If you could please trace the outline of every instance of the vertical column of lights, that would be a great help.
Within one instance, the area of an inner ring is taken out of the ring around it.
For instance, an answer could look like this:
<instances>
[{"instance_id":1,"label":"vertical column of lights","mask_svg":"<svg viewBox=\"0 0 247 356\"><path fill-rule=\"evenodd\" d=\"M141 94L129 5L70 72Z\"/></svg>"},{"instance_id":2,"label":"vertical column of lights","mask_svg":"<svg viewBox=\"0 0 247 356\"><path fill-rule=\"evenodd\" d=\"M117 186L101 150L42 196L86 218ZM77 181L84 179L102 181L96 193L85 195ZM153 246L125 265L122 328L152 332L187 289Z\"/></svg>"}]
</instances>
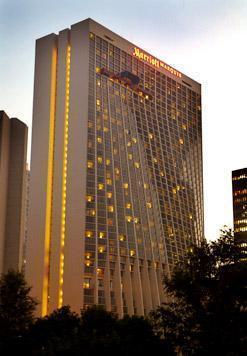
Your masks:
<instances>
[{"instance_id":1,"label":"vertical column of lights","mask_svg":"<svg viewBox=\"0 0 247 356\"><path fill-rule=\"evenodd\" d=\"M189 156L190 159L191 151L191 138L190 140L191 125L189 113L189 102L188 97L189 99L188 93L188 89L189 88L185 87L186 113L185 111L186 118L187 130L187 149L186 154L184 158L186 166L186 171L187 179L189 179L189 181L192 181L191 171L192 173L191 165L191 161L193 160L186 158ZM191 206L192 208L190 194L191 190L190 185L189 187L187 182L186 197L186 210L187 208L186 215L186 219L190 219L191 214L190 216ZM191 245L191 243L188 238L188 235L191 235L191 224L190 220L189 221L189 225L187 222L186 227L186 233L185 246L187 250Z\"/></svg>"},{"instance_id":2,"label":"vertical column of lights","mask_svg":"<svg viewBox=\"0 0 247 356\"><path fill-rule=\"evenodd\" d=\"M196 131L197 137L196 139L198 151L198 158L197 175L198 189L197 204L199 205L198 214L198 220L199 230L198 237L196 237L198 245L200 242L203 236L203 217L201 213L202 211L202 207L201 203L203 202L203 193L202 195L203 190L202 181L200 177L199 171L202 171L202 162L201 160L202 156L202 152L200 135L200 131L197 129ZM201 101L200 96L198 93L196 97L197 99L197 127L201 126Z\"/></svg>"},{"instance_id":3,"label":"vertical column of lights","mask_svg":"<svg viewBox=\"0 0 247 356\"><path fill-rule=\"evenodd\" d=\"M69 112L69 105L70 83L70 65L71 49L70 45L67 46L66 61L66 76L65 99L65 108L64 131L63 163L62 182L62 202L61 225L60 259L59 278L59 289L58 304L58 308L61 308L63 303L63 286L64 264L64 254L65 236L66 214L66 200L67 178L67 160L68 138Z\"/></svg>"},{"instance_id":4,"label":"vertical column of lights","mask_svg":"<svg viewBox=\"0 0 247 356\"><path fill-rule=\"evenodd\" d=\"M140 288L140 302L142 311L142 315L144 312L143 293L140 274L139 256L137 240L136 232L136 228L137 227L133 226L133 230L135 245L135 252L134 259L135 257L135 262L137 265L137 269L132 273L134 273L134 277L138 280ZM130 166L129 162L127 144L126 140L126 136L124 134L124 140L125 152L127 163L127 169L129 188L129 193L130 201L132 209L132 218L135 213L136 207L134 210L134 201L133 192L134 180L132 181L131 179ZM124 132L127 130L130 130L130 119L127 121L123 120L123 124ZM130 89L129 91L130 95L131 106L134 106L133 100L133 94ZM132 299L134 308L136 308L136 300L133 291L133 294ZM128 105L128 117L131 118L130 110L131 111L129 104ZM128 258L130 255L131 250L129 249L130 245L128 240ZM125 207L125 214L127 215L128 214ZM134 290L133 285L133 280L132 283L132 290ZM122 104L121 106L121 112L122 110ZM123 116L123 111L122 114Z\"/></svg>"},{"instance_id":5,"label":"vertical column of lights","mask_svg":"<svg viewBox=\"0 0 247 356\"><path fill-rule=\"evenodd\" d=\"M189 159L188 166L189 176L191 184L191 190L193 193L193 197L188 197L188 203L190 207L189 212L190 225L189 229L190 237L188 243L188 247L190 247L192 243L195 243L195 239L196 229L195 230L193 219L194 221L194 212L193 208L195 205L195 201L197 196L197 192L196 187L194 182L195 174L195 164L193 134L193 124L192 126L193 113L189 111L189 105L193 106L192 105L192 93L191 89L187 89L188 96L186 95L188 101L187 106L188 107L187 112L187 117L190 128L191 136L193 138L189 138L188 143L188 147ZM191 199L193 199L193 203L192 205Z\"/></svg>"},{"instance_id":6,"label":"vertical column of lights","mask_svg":"<svg viewBox=\"0 0 247 356\"><path fill-rule=\"evenodd\" d=\"M154 277L153 279L149 272L147 272L148 274L148 282L150 290L150 292L153 286L155 286L151 283L154 282L156 288L157 294L158 304L160 304L160 299L158 283L157 278L157 272L155 268L154 267L157 262L157 258L156 260L154 253L153 241L154 237L157 244L157 231L155 227L155 231L154 236L151 232L151 227L150 220L156 221L155 220L154 214L149 211L147 197L147 193L145 188L144 190L144 180L149 181L148 182L149 187L151 186L150 181L148 176L144 179L145 175L143 168L145 167L145 163L143 159L143 155L141 153L141 149L139 139L137 141L137 145L141 164L140 168L142 172L141 176L141 180L143 189L143 193L145 202L145 213L147 218L148 232L150 241L152 265L151 268L153 272L154 270ZM144 101L143 105L144 113L145 118L146 118L147 112L146 102ZM135 116L135 131L138 132L138 129L136 123L137 123L136 114L134 114ZM153 307L157 306L153 304L152 291L150 295L151 299L151 303L152 307ZM146 252L145 255L146 262L150 259L146 256ZM140 104L141 100L142 99L138 98L139 103L139 107L140 109ZM158 263L162 261L159 255ZM141 109L139 112L142 117L142 121L143 120L143 116L141 114ZM154 203L152 198L152 206L154 206ZM141 277L141 282L143 287L143 281ZM144 246L146 245L145 241L145 237L144 240ZM151 219L150 218L151 215Z\"/></svg>"},{"instance_id":7,"label":"vertical column of lights","mask_svg":"<svg viewBox=\"0 0 247 356\"><path fill-rule=\"evenodd\" d=\"M128 202L124 193L124 188L122 191L122 200L124 208L125 213L124 214L124 232L126 243L126 255L127 257L125 261L126 263L126 271L125 275L128 280L130 291L129 295L131 295L132 297L128 298L126 303L127 308L131 308L128 311L129 314L133 314L134 308L133 304L133 291L130 273L130 262L129 258L130 254L127 225L126 216L127 212L126 211L126 199ZM122 93L125 95L126 101L125 108L128 107L127 100L127 88L120 88L120 92L121 96L120 98L121 112L121 119L123 124L121 127L117 125L117 132L118 142L121 142L120 137L121 133L123 136L123 140L125 140L125 134L124 123L125 119L124 115ZM123 178L123 172L124 158L119 145L119 159L121 170L121 186L124 180ZM121 258L120 238L119 239L120 234L118 237L117 242L119 251L118 254L120 256L119 263ZM126 291L127 287L122 281L123 285L123 289L126 296ZM122 299L123 311L124 309L123 300ZM120 269L120 275L121 273L121 267ZM128 159L126 156L126 160ZM125 146L126 148L126 141ZM127 165L127 160L126 163Z\"/></svg>"},{"instance_id":8,"label":"vertical column of lights","mask_svg":"<svg viewBox=\"0 0 247 356\"><path fill-rule=\"evenodd\" d=\"M120 307L121 312L119 313L122 318L123 314L123 306L124 308L123 301L123 278L121 275L121 250L119 240L119 229L118 212L117 205L118 205L117 192L115 180L115 178L113 183L114 185L114 200L116 220L116 235L117 237L116 242L117 246L118 262L118 266L120 285L120 297L118 301L117 302ZM119 159L119 164L121 171L120 171L122 174L122 163L120 146L120 142L121 142L119 133L120 127L119 129L118 125L116 121L116 131L115 133L117 138L116 144L118 144L117 147L119 154L118 153ZM111 156L113 169L113 173L115 176L115 160L114 155L112 149ZM113 149L113 133L112 122L110 119L110 123L111 143ZM121 85L117 85L117 86L119 90L120 101L121 103ZM114 97L114 104L115 112L117 108L115 96ZM121 109L121 119L122 121L123 114ZM116 118L116 120L120 120L120 118ZM115 85L114 88L113 86L115 95ZM127 230L125 226L125 230L127 233ZM129 250L128 246L127 248L127 252ZM108 96L109 94L109 89L108 91ZM125 221L125 225L126 227L126 223ZM123 200L124 201L125 197ZM116 266L115 269L116 271ZM116 298L116 293L115 296Z\"/></svg>"},{"instance_id":9,"label":"vertical column of lights","mask_svg":"<svg viewBox=\"0 0 247 356\"><path fill-rule=\"evenodd\" d=\"M51 67L50 95L50 102L49 125L49 141L48 156L47 179L46 204L45 230L44 263L44 276L43 281L42 302L42 306L41 311L43 317L48 313L49 287L50 251L51 229L51 220L52 198L53 169L54 151L54 138L55 116L55 109L56 87L56 78L57 56L57 49L53 48L52 52Z\"/></svg>"},{"instance_id":10,"label":"vertical column of lights","mask_svg":"<svg viewBox=\"0 0 247 356\"><path fill-rule=\"evenodd\" d=\"M179 240L176 242L177 256L179 260L181 256L181 248L182 240L184 239L184 235L187 230L186 226L184 222L182 210L182 206L184 206L183 198L181 195L180 184L184 185L184 175L181 167L181 172L178 181L178 176L175 177L176 188L176 192L178 204L177 205L179 213L179 219L181 228L179 228L178 237ZM183 157L185 156L185 147L187 147L188 143L188 139L189 138L185 137L184 131L182 135L181 132L182 113L182 109L178 110L180 111L180 115L177 115L177 113L179 106L179 96L180 94L180 99L181 101L182 91L182 86L176 81L176 130L179 136L182 141L180 141L180 145L175 157L176 159L176 165L177 163L177 159L183 161ZM181 178L183 181L183 183L181 183ZM180 92L179 94L179 90L180 88ZM179 166L180 168L180 164L179 162Z\"/></svg>"},{"instance_id":11,"label":"vertical column of lights","mask_svg":"<svg viewBox=\"0 0 247 356\"><path fill-rule=\"evenodd\" d=\"M161 220L161 224L160 224L162 232L162 242L164 247L163 251L165 252L165 256L164 256L167 262L167 271L169 276L170 274L170 266L168 262L167 242L165 238L165 231L164 226L163 217L160 210L160 202L158 202L158 208L160 213L159 215ZM155 71L155 96L154 94L155 100L155 117L157 121L157 124L159 121L159 112L161 116L162 114L157 107L157 100L156 102L157 94L157 71ZM164 152L164 148L162 145L162 137L161 132L159 127L158 132L159 140L161 149L162 163L164 168L166 166L166 162ZM166 186L168 186L167 176L162 170L163 174L164 175L161 175L166 182ZM168 195L168 199L169 205L171 205L170 201L170 197ZM160 256L160 261L163 262L161 255ZM164 195L162 195L162 199L164 202ZM154 204L154 199L152 199L152 203ZM168 220L167 217L167 213L166 216L166 220ZM149 180L149 184L150 186L150 182ZM159 242L160 244L160 240L159 238Z\"/></svg>"},{"instance_id":12,"label":"vertical column of lights","mask_svg":"<svg viewBox=\"0 0 247 356\"><path fill-rule=\"evenodd\" d=\"M168 195L169 207L171 212L170 217L172 222L171 223L174 236L173 237L173 241L176 246L175 247L177 251L176 236L176 234L174 218L174 212L173 205L171 197L171 192L169 191ZM168 146L171 147L175 146L174 145L172 139L171 127L170 123L172 119L169 113L168 108L166 105L165 111L165 115L167 119L167 123L166 127L167 131L167 135L169 138L169 142ZM170 240L169 242L169 249L168 255L172 263L168 261L168 268L170 272L172 265L170 264L173 264L173 257L172 250L171 246L173 246ZM171 87L169 90L168 83L168 78L166 75L166 83L165 85L166 93L170 93L168 92L171 91ZM168 183L172 184L171 183L171 178L167 178L166 180L167 184L167 188L169 186ZM174 161L174 156L172 152L171 156L173 163ZM169 162L170 170L172 170L172 167ZM167 94L166 99L169 99ZM170 98L171 100L171 94L169 94ZM173 172L173 176L175 176L174 171ZM166 241L167 247L168 245Z\"/></svg>"},{"instance_id":13,"label":"vertical column of lights","mask_svg":"<svg viewBox=\"0 0 247 356\"><path fill-rule=\"evenodd\" d=\"M172 259L174 265L178 260L179 252L178 245L180 238L180 230L181 214L180 199L177 193L177 190L175 190L173 196L173 209L172 213L175 217L175 223L173 218L173 222L174 240L173 248L175 247L176 254L174 254L174 250L172 250ZM171 139L173 134L180 136L178 129L178 123L179 119L178 114L178 98L177 83L173 84L171 81L172 110L175 110L175 116L172 120L173 124L173 128L169 126L169 130ZM177 163L178 159L177 158L180 153L181 156L181 150L180 145L184 145L184 140L180 138L178 142L172 142L172 145L174 148L171 153L172 161L174 162L173 167L173 188L175 183L176 188L179 184L177 173ZM175 224L179 226L175 230ZM173 103L176 105L173 107ZM172 133L171 131L172 128ZM176 214L175 212L176 209Z\"/></svg>"}]
</instances>

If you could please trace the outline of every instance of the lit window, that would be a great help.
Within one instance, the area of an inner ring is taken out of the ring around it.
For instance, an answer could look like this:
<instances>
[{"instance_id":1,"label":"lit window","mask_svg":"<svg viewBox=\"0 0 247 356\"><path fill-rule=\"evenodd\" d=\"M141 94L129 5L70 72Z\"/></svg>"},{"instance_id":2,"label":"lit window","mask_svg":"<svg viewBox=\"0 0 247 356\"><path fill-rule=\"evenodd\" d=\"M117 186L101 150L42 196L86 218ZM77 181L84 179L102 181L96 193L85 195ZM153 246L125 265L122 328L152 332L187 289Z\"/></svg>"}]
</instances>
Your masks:
<instances>
[{"instance_id":1,"label":"lit window","mask_svg":"<svg viewBox=\"0 0 247 356\"><path fill-rule=\"evenodd\" d=\"M87 230L85 234L87 235L85 236L89 238L93 237L93 233L94 232L90 231Z\"/></svg>"},{"instance_id":2,"label":"lit window","mask_svg":"<svg viewBox=\"0 0 247 356\"><path fill-rule=\"evenodd\" d=\"M134 164L136 168L140 168L140 164L137 162L134 163Z\"/></svg>"},{"instance_id":3,"label":"lit window","mask_svg":"<svg viewBox=\"0 0 247 356\"><path fill-rule=\"evenodd\" d=\"M128 154L128 157L131 161L133 157L132 154Z\"/></svg>"},{"instance_id":4,"label":"lit window","mask_svg":"<svg viewBox=\"0 0 247 356\"><path fill-rule=\"evenodd\" d=\"M94 38L94 34L90 32L89 37L91 39L93 39Z\"/></svg>"},{"instance_id":5,"label":"lit window","mask_svg":"<svg viewBox=\"0 0 247 356\"><path fill-rule=\"evenodd\" d=\"M88 161L87 164L88 169L89 168L93 168L93 162L92 161Z\"/></svg>"},{"instance_id":6,"label":"lit window","mask_svg":"<svg viewBox=\"0 0 247 356\"><path fill-rule=\"evenodd\" d=\"M92 202L93 200L93 196L89 195L88 194L86 200L87 198L87 202Z\"/></svg>"},{"instance_id":7,"label":"lit window","mask_svg":"<svg viewBox=\"0 0 247 356\"><path fill-rule=\"evenodd\" d=\"M102 143L102 138L101 137L97 137L97 141L98 143Z\"/></svg>"},{"instance_id":8,"label":"lit window","mask_svg":"<svg viewBox=\"0 0 247 356\"><path fill-rule=\"evenodd\" d=\"M103 269L99 268L97 268L97 274L98 276L102 276L103 274Z\"/></svg>"},{"instance_id":9,"label":"lit window","mask_svg":"<svg viewBox=\"0 0 247 356\"><path fill-rule=\"evenodd\" d=\"M91 253L87 252L86 254L85 252L85 257L86 259L90 259L91 255Z\"/></svg>"},{"instance_id":10,"label":"lit window","mask_svg":"<svg viewBox=\"0 0 247 356\"><path fill-rule=\"evenodd\" d=\"M101 86L101 84L100 80L97 80L97 86Z\"/></svg>"},{"instance_id":11,"label":"lit window","mask_svg":"<svg viewBox=\"0 0 247 356\"><path fill-rule=\"evenodd\" d=\"M92 265L92 264L90 260L86 260L85 263L86 266L89 267Z\"/></svg>"},{"instance_id":12,"label":"lit window","mask_svg":"<svg viewBox=\"0 0 247 356\"><path fill-rule=\"evenodd\" d=\"M108 127L104 127L103 130L104 132L108 132L109 131Z\"/></svg>"},{"instance_id":13,"label":"lit window","mask_svg":"<svg viewBox=\"0 0 247 356\"><path fill-rule=\"evenodd\" d=\"M168 225L168 229L167 227L169 237L173 237L174 236L173 232L173 228L169 226Z\"/></svg>"},{"instance_id":14,"label":"lit window","mask_svg":"<svg viewBox=\"0 0 247 356\"><path fill-rule=\"evenodd\" d=\"M130 216L126 216L126 218L127 222L131 222L132 221L132 217Z\"/></svg>"},{"instance_id":15,"label":"lit window","mask_svg":"<svg viewBox=\"0 0 247 356\"><path fill-rule=\"evenodd\" d=\"M105 251L105 246L99 246L98 249L99 254L100 253L104 253Z\"/></svg>"},{"instance_id":16,"label":"lit window","mask_svg":"<svg viewBox=\"0 0 247 356\"><path fill-rule=\"evenodd\" d=\"M152 204L149 202L148 201L147 206L148 208L152 208Z\"/></svg>"},{"instance_id":17,"label":"lit window","mask_svg":"<svg viewBox=\"0 0 247 356\"><path fill-rule=\"evenodd\" d=\"M134 218L134 222L137 223L139 222L139 218Z\"/></svg>"},{"instance_id":18,"label":"lit window","mask_svg":"<svg viewBox=\"0 0 247 356\"><path fill-rule=\"evenodd\" d=\"M123 187L124 189L128 189L128 183L123 183Z\"/></svg>"},{"instance_id":19,"label":"lit window","mask_svg":"<svg viewBox=\"0 0 247 356\"><path fill-rule=\"evenodd\" d=\"M126 203L126 207L127 209L131 209L131 203Z\"/></svg>"},{"instance_id":20,"label":"lit window","mask_svg":"<svg viewBox=\"0 0 247 356\"><path fill-rule=\"evenodd\" d=\"M114 212L114 207L112 206L108 206L108 212Z\"/></svg>"},{"instance_id":21,"label":"lit window","mask_svg":"<svg viewBox=\"0 0 247 356\"><path fill-rule=\"evenodd\" d=\"M110 165L111 162L110 159L106 159L106 164L107 166Z\"/></svg>"},{"instance_id":22,"label":"lit window","mask_svg":"<svg viewBox=\"0 0 247 356\"><path fill-rule=\"evenodd\" d=\"M191 219L193 219L193 216L190 212L189 217Z\"/></svg>"},{"instance_id":23,"label":"lit window","mask_svg":"<svg viewBox=\"0 0 247 356\"><path fill-rule=\"evenodd\" d=\"M105 189L104 188L104 184L103 183L99 183L98 185L98 189L101 190Z\"/></svg>"},{"instance_id":24,"label":"lit window","mask_svg":"<svg viewBox=\"0 0 247 356\"><path fill-rule=\"evenodd\" d=\"M153 134L149 133L148 135L150 139L153 139Z\"/></svg>"},{"instance_id":25,"label":"lit window","mask_svg":"<svg viewBox=\"0 0 247 356\"><path fill-rule=\"evenodd\" d=\"M99 232L99 237L100 239L104 238L105 234L104 232Z\"/></svg>"},{"instance_id":26,"label":"lit window","mask_svg":"<svg viewBox=\"0 0 247 356\"><path fill-rule=\"evenodd\" d=\"M97 106L101 105L100 104L100 100L98 98L96 101Z\"/></svg>"},{"instance_id":27,"label":"lit window","mask_svg":"<svg viewBox=\"0 0 247 356\"><path fill-rule=\"evenodd\" d=\"M96 73L100 73L100 68L98 67L96 67Z\"/></svg>"},{"instance_id":28,"label":"lit window","mask_svg":"<svg viewBox=\"0 0 247 356\"><path fill-rule=\"evenodd\" d=\"M173 193L176 194L177 192L176 188L172 188Z\"/></svg>"},{"instance_id":29,"label":"lit window","mask_svg":"<svg viewBox=\"0 0 247 356\"><path fill-rule=\"evenodd\" d=\"M137 141L137 139L136 138L132 138L132 140L135 144Z\"/></svg>"},{"instance_id":30,"label":"lit window","mask_svg":"<svg viewBox=\"0 0 247 356\"><path fill-rule=\"evenodd\" d=\"M130 250L130 255L131 257L135 255L135 250Z\"/></svg>"},{"instance_id":31,"label":"lit window","mask_svg":"<svg viewBox=\"0 0 247 356\"><path fill-rule=\"evenodd\" d=\"M94 209L90 209L88 210L87 211L87 216L95 216L95 214L96 214Z\"/></svg>"},{"instance_id":32,"label":"lit window","mask_svg":"<svg viewBox=\"0 0 247 356\"><path fill-rule=\"evenodd\" d=\"M130 147L131 146L131 142L128 142L127 145L127 147Z\"/></svg>"},{"instance_id":33,"label":"lit window","mask_svg":"<svg viewBox=\"0 0 247 356\"><path fill-rule=\"evenodd\" d=\"M180 137L179 142L180 144L184 144L184 140L181 138Z\"/></svg>"},{"instance_id":34,"label":"lit window","mask_svg":"<svg viewBox=\"0 0 247 356\"><path fill-rule=\"evenodd\" d=\"M147 189L148 188L148 184L146 183L144 183L144 189Z\"/></svg>"},{"instance_id":35,"label":"lit window","mask_svg":"<svg viewBox=\"0 0 247 356\"><path fill-rule=\"evenodd\" d=\"M90 288L91 279L89 278L85 278L83 284L83 288L86 289Z\"/></svg>"},{"instance_id":36,"label":"lit window","mask_svg":"<svg viewBox=\"0 0 247 356\"><path fill-rule=\"evenodd\" d=\"M182 124L182 128L185 130L187 130L187 126L184 124Z\"/></svg>"},{"instance_id":37,"label":"lit window","mask_svg":"<svg viewBox=\"0 0 247 356\"><path fill-rule=\"evenodd\" d=\"M108 199L112 198L112 192L107 192L107 198L110 198Z\"/></svg>"},{"instance_id":38,"label":"lit window","mask_svg":"<svg viewBox=\"0 0 247 356\"><path fill-rule=\"evenodd\" d=\"M97 159L99 164L102 164L103 160L103 159L100 155Z\"/></svg>"},{"instance_id":39,"label":"lit window","mask_svg":"<svg viewBox=\"0 0 247 356\"><path fill-rule=\"evenodd\" d=\"M109 178L107 179L106 180L107 185L112 185L112 180Z\"/></svg>"},{"instance_id":40,"label":"lit window","mask_svg":"<svg viewBox=\"0 0 247 356\"><path fill-rule=\"evenodd\" d=\"M155 158L153 158L153 160L156 164L157 163L157 159Z\"/></svg>"},{"instance_id":41,"label":"lit window","mask_svg":"<svg viewBox=\"0 0 247 356\"><path fill-rule=\"evenodd\" d=\"M121 241L125 241L125 235L121 234L119 236L119 240Z\"/></svg>"},{"instance_id":42,"label":"lit window","mask_svg":"<svg viewBox=\"0 0 247 356\"><path fill-rule=\"evenodd\" d=\"M162 171L160 171L160 174L163 178L164 176L164 172Z\"/></svg>"},{"instance_id":43,"label":"lit window","mask_svg":"<svg viewBox=\"0 0 247 356\"><path fill-rule=\"evenodd\" d=\"M118 174L120 173L120 170L117 168L115 168L115 173Z\"/></svg>"}]
</instances>

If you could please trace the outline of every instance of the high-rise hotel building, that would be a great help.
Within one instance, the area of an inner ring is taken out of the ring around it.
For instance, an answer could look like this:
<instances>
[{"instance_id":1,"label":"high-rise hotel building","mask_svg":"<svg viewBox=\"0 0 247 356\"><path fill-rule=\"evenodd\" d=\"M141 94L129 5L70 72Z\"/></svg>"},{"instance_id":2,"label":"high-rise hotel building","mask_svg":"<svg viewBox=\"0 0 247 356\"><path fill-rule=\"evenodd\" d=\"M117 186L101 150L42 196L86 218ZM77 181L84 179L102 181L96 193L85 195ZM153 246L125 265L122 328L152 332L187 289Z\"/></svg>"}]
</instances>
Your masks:
<instances>
[{"instance_id":1,"label":"high-rise hotel building","mask_svg":"<svg viewBox=\"0 0 247 356\"><path fill-rule=\"evenodd\" d=\"M27 256L27 279L33 286L32 293L41 301L39 313L43 315L67 303L75 310L95 304L101 305L121 316L125 313L143 315L161 303L165 298L162 285L163 273L169 273L191 244L201 242L203 235L202 137L201 126L201 89L198 83L89 18L60 32L37 40L35 72L29 217Z\"/></svg>"}]
</instances>

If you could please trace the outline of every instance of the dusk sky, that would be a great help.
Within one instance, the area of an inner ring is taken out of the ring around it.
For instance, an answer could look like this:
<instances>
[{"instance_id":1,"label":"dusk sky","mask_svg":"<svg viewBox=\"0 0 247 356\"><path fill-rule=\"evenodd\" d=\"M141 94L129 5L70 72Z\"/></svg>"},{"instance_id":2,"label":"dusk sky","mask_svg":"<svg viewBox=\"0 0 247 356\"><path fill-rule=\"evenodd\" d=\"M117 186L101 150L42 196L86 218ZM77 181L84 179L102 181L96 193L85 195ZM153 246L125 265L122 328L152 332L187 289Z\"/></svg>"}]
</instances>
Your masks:
<instances>
[{"instance_id":1,"label":"dusk sky","mask_svg":"<svg viewBox=\"0 0 247 356\"><path fill-rule=\"evenodd\" d=\"M10 117L17 117L29 126L29 156L30 154L35 40L52 32L56 33L86 18L90 17L128 40L189 76L202 84L203 144L204 167L205 236L209 239L215 239L223 225L232 226L231 170L247 167L247 125L246 120L247 84L247 0L241 0L142 0L122 1L102 0L0 0L0 109L5 110Z\"/></svg>"}]
</instances>

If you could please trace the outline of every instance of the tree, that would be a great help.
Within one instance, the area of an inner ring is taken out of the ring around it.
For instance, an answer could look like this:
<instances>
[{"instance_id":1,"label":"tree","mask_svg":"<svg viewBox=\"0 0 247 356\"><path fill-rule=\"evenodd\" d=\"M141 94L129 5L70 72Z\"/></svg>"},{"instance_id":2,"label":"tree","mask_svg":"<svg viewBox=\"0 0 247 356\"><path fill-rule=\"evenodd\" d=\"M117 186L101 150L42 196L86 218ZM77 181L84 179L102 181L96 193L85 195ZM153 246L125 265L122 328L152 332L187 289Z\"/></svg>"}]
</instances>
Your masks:
<instances>
[{"instance_id":1,"label":"tree","mask_svg":"<svg viewBox=\"0 0 247 356\"><path fill-rule=\"evenodd\" d=\"M34 311L37 304L37 301L29 295L31 288L27 284L22 273L11 270L6 274L2 275L0 282L0 350L5 350L5 348L14 347L15 343L20 341L34 319Z\"/></svg>"},{"instance_id":2,"label":"tree","mask_svg":"<svg viewBox=\"0 0 247 356\"><path fill-rule=\"evenodd\" d=\"M165 290L171 300L152 313L152 319L154 327L171 346L175 352L181 351L183 355L207 355L211 354L224 355L241 355L246 353L246 312L247 308L246 299L247 284L246 286L247 265L240 250L234 243L232 231L222 231L220 238L216 241L207 243L205 240L200 246L193 246L184 260L176 266L170 279L166 277L164 281Z\"/></svg>"},{"instance_id":3,"label":"tree","mask_svg":"<svg viewBox=\"0 0 247 356\"><path fill-rule=\"evenodd\" d=\"M130 316L126 315L123 319L118 320L117 331L120 341L118 349L118 354L122 356L141 355L154 353L152 354L156 355L170 355L169 350L165 346L158 336L154 333L151 322L148 319L141 316Z\"/></svg>"},{"instance_id":4,"label":"tree","mask_svg":"<svg viewBox=\"0 0 247 356\"><path fill-rule=\"evenodd\" d=\"M32 349L32 355L45 355L49 356L56 355L76 355L77 351L76 346L78 342L79 316L75 313L71 311L69 306L63 306L63 307L54 311L50 314L42 318L38 318L30 329L29 340L29 350Z\"/></svg>"},{"instance_id":5,"label":"tree","mask_svg":"<svg viewBox=\"0 0 247 356\"><path fill-rule=\"evenodd\" d=\"M117 324L117 316L114 314L105 310L105 309L99 306L93 306L81 311L80 330L80 334L79 338L80 342L80 348L83 352L84 355L94 355L98 354L103 355L115 355L118 349L117 347L119 344L119 337L116 330Z\"/></svg>"}]
</instances>

